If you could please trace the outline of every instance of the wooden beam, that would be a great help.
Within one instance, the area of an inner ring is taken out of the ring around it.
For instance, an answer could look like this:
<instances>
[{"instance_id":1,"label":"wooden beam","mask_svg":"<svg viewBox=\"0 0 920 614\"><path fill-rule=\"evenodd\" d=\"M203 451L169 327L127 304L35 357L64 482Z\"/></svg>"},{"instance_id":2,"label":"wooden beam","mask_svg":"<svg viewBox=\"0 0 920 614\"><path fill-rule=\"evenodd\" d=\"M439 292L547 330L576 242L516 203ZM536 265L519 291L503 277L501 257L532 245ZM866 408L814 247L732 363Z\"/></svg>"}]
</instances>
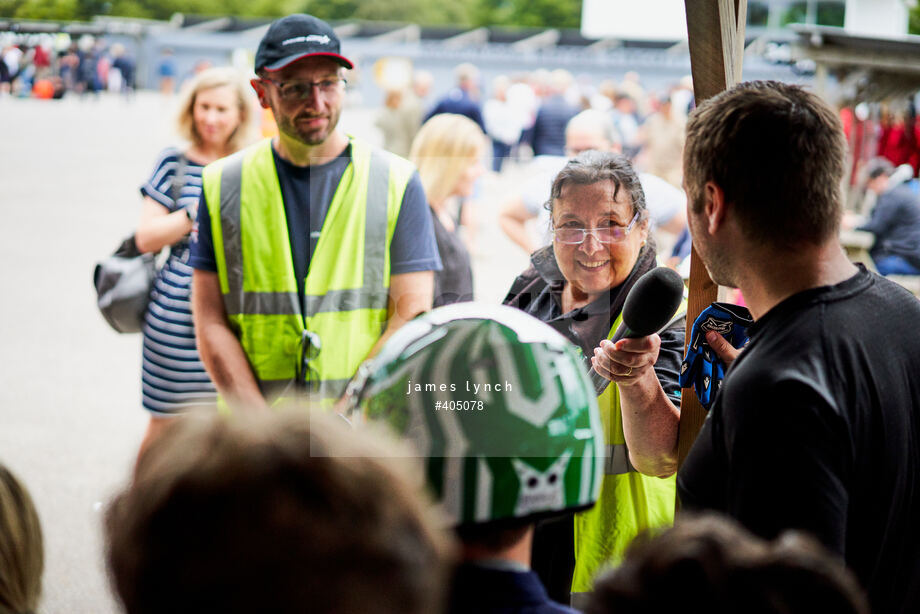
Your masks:
<instances>
[{"instance_id":1,"label":"wooden beam","mask_svg":"<svg viewBox=\"0 0 920 614\"><path fill-rule=\"evenodd\" d=\"M713 96L737 83L741 80L747 5L747 0L685 0L692 73L695 97L697 103ZM687 321L686 345L689 341L691 325L701 311L719 298L719 288L710 278L694 247L691 254L691 264ZM682 389L678 448L678 466L682 465L705 419L706 411L701 405L692 389Z\"/></svg>"},{"instance_id":2,"label":"wooden beam","mask_svg":"<svg viewBox=\"0 0 920 614\"><path fill-rule=\"evenodd\" d=\"M715 95L740 81L744 46L744 34L747 4L746 0L685 0L692 74L696 99L700 101Z\"/></svg>"}]
</instances>

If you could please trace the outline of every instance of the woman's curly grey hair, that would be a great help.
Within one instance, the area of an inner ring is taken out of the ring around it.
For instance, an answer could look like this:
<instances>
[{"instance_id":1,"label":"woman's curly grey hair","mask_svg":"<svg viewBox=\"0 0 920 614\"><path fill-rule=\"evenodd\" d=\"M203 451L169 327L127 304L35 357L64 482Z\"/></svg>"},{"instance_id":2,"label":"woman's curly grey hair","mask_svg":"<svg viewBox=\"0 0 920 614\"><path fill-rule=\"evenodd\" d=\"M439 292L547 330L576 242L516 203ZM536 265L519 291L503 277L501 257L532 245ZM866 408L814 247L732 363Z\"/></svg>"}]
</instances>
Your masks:
<instances>
[{"instance_id":1,"label":"woman's curly grey hair","mask_svg":"<svg viewBox=\"0 0 920 614\"><path fill-rule=\"evenodd\" d=\"M590 150L581 153L569 161L553 180L550 197L545 205L552 217L554 201L560 198L565 187L571 184L588 185L607 180L614 182L614 198L618 197L621 189L625 190L629 197L633 208L633 214L639 213L638 223L649 217L645 197L638 175L626 156L618 153Z\"/></svg>"}]
</instances>

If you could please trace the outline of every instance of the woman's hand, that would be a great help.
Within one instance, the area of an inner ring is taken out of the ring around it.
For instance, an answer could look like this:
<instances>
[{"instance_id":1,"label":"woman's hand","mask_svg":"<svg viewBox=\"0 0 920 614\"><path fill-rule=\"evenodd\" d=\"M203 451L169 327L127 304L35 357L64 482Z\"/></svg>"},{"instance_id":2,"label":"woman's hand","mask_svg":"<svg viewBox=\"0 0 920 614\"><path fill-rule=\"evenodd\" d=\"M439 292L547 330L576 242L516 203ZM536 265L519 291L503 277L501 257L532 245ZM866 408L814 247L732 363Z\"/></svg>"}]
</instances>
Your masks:
<instances>
[{"instance_id":1,"label":"woman's hand","mask_svg":"<svg viewBox=\"0 0 920 614\"><path fill-rule=\"evenodd\" d=\"M631 463L641 473L652 476L665 477L675 473L677 465L677 428L679 420L679 410L665 395L654 369L659 353L661 342L658 334L632 339L622 339L615 343L604 339L596 350L591 364L598 373L616 383L619 393L624 433Z\"/></svg>"},{"instance_id":2,"label":"woman's hand","mask_svg":"<svg viewBox=\"0 0 920 614\"><path fill-rule=\"evenodd\" d=\"M591 361L594 368L597 373L621 386L631 386L650 374L655 377L653 365L657 362L661 341L659 335L655 334L645 337L630 339L622 339L614 343L609 340L603 340L595 350Z\"/></svg>"},{"instance_id":3,"label":"woman's hand","mask_svg":"<svg viewBox=\"0 0 920 614\"><path fill-rule=\"evenodd\" d=\"M136 244L141 252L156 252L177 242L191 231L193 224L183 208L171 212L163 205L145 195L140 220L135 235Z\"/></svg>"}]
</instances>

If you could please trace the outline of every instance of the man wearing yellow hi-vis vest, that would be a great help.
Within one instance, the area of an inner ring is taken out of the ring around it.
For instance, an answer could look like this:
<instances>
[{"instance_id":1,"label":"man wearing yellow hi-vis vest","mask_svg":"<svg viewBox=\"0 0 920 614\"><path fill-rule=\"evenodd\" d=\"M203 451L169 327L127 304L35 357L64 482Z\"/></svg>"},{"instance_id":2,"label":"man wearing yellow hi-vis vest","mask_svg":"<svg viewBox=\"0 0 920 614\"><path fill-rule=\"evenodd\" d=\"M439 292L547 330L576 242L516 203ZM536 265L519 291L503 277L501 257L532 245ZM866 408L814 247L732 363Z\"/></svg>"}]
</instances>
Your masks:
<instances>
[{"instance_id":1,"label":"man wearing yellow hi-vis vest","mask_svg":"<svg viewBox=\"0 0 920 614\"><path fill-rule=\"evenodd\" d=\"M330 403L339 397L361 362L401 324L431 307L434 270L441 269L427 202L415 169L409 162L350 137L337 128L344 99L344 69L354 65L340 54L339 41L329 24L308 15L292 15L273 22L258 47L252 84L263 107L272 110L280 134L205 167L196 241L192 249L194 321L200 354L224 401L258 408L276 399L307 395Z\"/></svg>"}]
</instances>

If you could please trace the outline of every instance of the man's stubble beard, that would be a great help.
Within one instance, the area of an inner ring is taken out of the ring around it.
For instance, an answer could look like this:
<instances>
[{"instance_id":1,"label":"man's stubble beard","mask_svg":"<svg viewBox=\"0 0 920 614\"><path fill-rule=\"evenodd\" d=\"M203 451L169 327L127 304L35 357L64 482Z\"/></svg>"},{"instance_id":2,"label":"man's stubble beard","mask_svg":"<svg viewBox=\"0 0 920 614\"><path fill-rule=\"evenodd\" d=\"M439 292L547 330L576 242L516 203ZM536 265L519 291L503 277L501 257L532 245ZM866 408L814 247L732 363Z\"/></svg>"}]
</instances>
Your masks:
<instances>
[{"instance_id":1,"label":"man's stubble beard","mask_svg":"<svg viewBox=\"0 0 920 614\"><path fill-rule=\"evenodd\" d=\"M695 250L702 261L711 280L719 285L733 288L737 288L737 283L731 267L734 257L722 246L718 244L704 231L705 221L700 214L694 214L693 210L703 211L702 202L697 206L693 206L688 214L688 224L691 230L691 236Z\"/></svg>"},{"instance_id":2,"label":"man's stubble beard","mask_svg":"<svg viewBox=\"0 0 920 614\"><path fill-rule=\"evenodd\" d=\"M706 256L700 251L700 255L703 260L706 269L712 281L719 285L734 288L738 287L731 267L732 257L720 248L710 247Z\"/></svg>"},{"instance_id":3,"label":"man's stubble beard","mask_svg":"<svg viewBox=\"0 0 920 614\"><path fill-rule=\"evenodd\" d=\"M296 116L294 119L284 116L282 120L278 122L279 131L283 132L285 135L305 145L313 146L317 146L322 144L332 135L336 128L340 117L341 109L338 109L334 112L330 111L326 116L327 120L327 125L321 130L309 130L309 131L298 129L296 122Z\"/></svg>"},{"instance_id":4,"label":"man's stubble beard","mask_svg":"<svg viewBox=\"0 0 920 614\"><path fill-rule=\"evenodd\" d=\"M315 146L321 145L328 137L332 130L324 129L321 131L315 130L305 131L299 130L293 121L286 119L279 124L279 130L290 138L299 142L304 145Z\"/></svg>"}]
</instances>

